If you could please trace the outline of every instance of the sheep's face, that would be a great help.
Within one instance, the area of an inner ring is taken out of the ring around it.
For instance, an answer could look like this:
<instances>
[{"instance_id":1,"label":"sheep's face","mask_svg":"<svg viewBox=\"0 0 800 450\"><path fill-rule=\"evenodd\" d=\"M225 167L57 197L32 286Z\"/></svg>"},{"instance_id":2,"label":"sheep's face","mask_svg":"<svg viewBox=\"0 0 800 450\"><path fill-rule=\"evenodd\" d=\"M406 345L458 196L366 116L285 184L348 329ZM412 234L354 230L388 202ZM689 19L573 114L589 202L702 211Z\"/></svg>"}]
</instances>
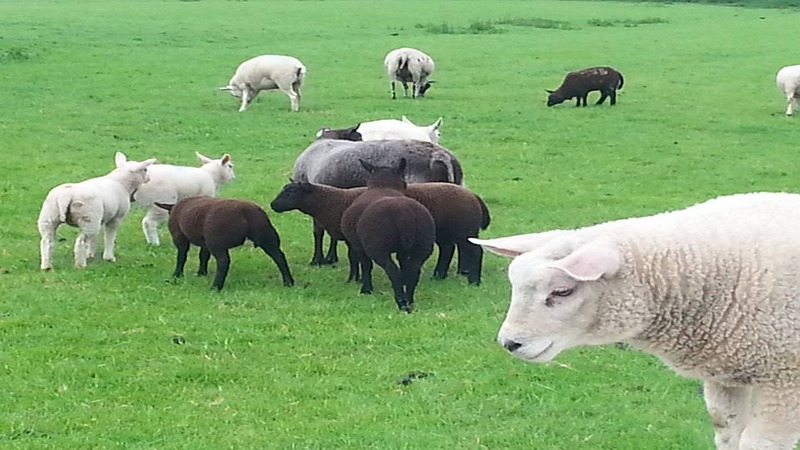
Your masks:
<instances>
[{"instance_id":1,"label":"sheep's face","mask_svg":"<svg viewBox=\"0 0 800 450\"><path fill-rule=\"evenodd\" d=\"M610 333L602 322L603 311L611 295L609 286L613 286L613 280L620 264L619 253L613 245L591 243L577 246L574 239L562 239L535 250L516 257L509 267L509 276L512 286L511 303L505 320L498 334L498 341L515 356L533 362L545 362L551 360L562 351L575 346L600 344L618 341L620 336Z\"/></svg>"},{"instance_id":2,"label":"sheep's face","mask_svg":"<svg viewBox=\"0 0 800 450\"><path fill-rule=\"evenodd\" d=\"M547 90L548 94L547 105L548 107L553 106L557 104L563 103L566 99L561 94L556 91L553 91Z\"/></svg>"},{"instance_id":3,"label":"sheep's face","mask_svg":"<svg viewBox=\"0 0 800 450\"><path fill-rule=\"evenodd\" d=\"M309 183L305 183L291 182L293 183L286 184L281 191L270 204L272 209L277 212L283 212L299 208L303 202L303 199L311 192L311 186Z\"/></svg>"},{"instance_id":4,"label":"sheep's face","mask_svg":"<svg viewBox=\"0 0 800 450\"><path fill-rule=\"evenodd\" d=\"M150 177L148 171L149 166L155 163L155 159L150 159L142 162L128 161L123 164L118 166L117 170L123 173L123 177L131 183L132 185L137 187L150 181Z\"/></svg>"},{"instance_id":5,"label":"sheep's face","mask_svg":"<svg viewBox=\"0 0 800 450\"><path fill-rule=\"evenodd\" d=\"M426 91L432 87L432 83L431 81L427 81L423 84L422 84L418 87L418 91L417 95L421 97L425 95Z\"/></svg>"},{"instance_id":6,"label":"sheep's face","mask_svg":"<svg viewBox=\"0 0 800 450\"><path fill-rule=\"evenodd\" d=\"M231 157L226 153L218 162L221 168L222 178L222 183L227 183L235 179L234 165L231 161Z\"/></svg>"}]
</instances>

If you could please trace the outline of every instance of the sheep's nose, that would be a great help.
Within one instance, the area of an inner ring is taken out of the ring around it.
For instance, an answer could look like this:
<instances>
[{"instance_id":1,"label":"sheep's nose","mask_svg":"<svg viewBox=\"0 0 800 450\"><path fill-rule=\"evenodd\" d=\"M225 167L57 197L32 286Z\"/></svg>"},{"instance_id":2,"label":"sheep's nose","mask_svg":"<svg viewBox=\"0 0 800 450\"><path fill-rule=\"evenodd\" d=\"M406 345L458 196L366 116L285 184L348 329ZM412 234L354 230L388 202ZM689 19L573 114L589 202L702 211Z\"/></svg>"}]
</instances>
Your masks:
<instances>
[{"instance_id":1,"label":"sheep's nose","mask_svg":"<svg viewBox=\"0 0 800 450\"><path fill-rule=\"evenodd\" d=\"M508 351L512 353L519 349L522 345L521 343L511 340L507 340L502 343L503 347L507 349Z\"/></svg>"}]
</instances>

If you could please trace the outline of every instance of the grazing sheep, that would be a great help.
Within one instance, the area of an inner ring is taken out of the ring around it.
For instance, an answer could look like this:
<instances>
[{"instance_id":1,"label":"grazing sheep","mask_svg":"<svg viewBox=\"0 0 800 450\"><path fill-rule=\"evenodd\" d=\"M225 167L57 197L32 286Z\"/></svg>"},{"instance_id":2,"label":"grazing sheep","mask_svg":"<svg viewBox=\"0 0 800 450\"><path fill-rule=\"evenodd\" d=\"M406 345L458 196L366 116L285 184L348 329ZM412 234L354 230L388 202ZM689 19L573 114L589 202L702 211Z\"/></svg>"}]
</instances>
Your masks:
<instances>
[{"instance_id":1,"label":"grazing sheep","mask_svg":"<svg viewBox=\"0 0 800 450\"><path fill-rule=\"evenodd\" d=\"M622 89L624 81L622 74L610 67L593 67L577 71L568 73L565 77L561 85L555 91L549 90L545 90L549 94L546 106L551 106L562 103L566 100L573 98L577 98L576 106L587 106L587 101L588 93L592 91L600 91L601 95L596 104L602 104L608 96L610 99L610 105L616 105L616 90Z\"/></svg>"},{"instance_id":2,"label":"grazing sheep","mask_svg":"<svg viewBox=\"0 0 800 450\"><path fill-rule=\"evenodd\" d=\"M361 267L362 294L372 293L372 261L383 268L391 282L398 307L409 314L413 310L415 290L419 280L422 265L432 253L435 236L435 224L432 216L423 205L403 194L406 184L403 178L406 165L405 159L401 159L396 169L379 168L363 161L359 162L372 174L365 190L342 214L341 229L348 243L352 274L356 263ZM391 254L396 254L399 267L392 259Z\"/></svg>"},{"instance_id":3,"label":"grazing sheep","mask_svg":"<svg viewBox=\"0 0 800 450\"><path fill-rule=\"evenodd\" d=\"M793 103L800 107L800 65L785 66L779 70L776 77L776 83L778 87L784 95L787 101L787 106L786 115L789 116L793 115Z\"/></svg>"},{"instance_id":4,"label":"grazing sheep","mask_svg":"<svg viewBox=\"0 0 800 450\"><path fill-rule=\"evenodd\" d=\"M317 139L333 139L358 141L414 139L438 144L440 137L439 129L442 122L442 117L429 126L418 126L412 123L405 115L401 120L387 119L361 123L351 128L333 130L324 126L317 134Z\"/></svg>"},{"instance_id":5,"label":"grazing sheep","mask_svg":"<svg viewBox=\"0 0 800 450\"><path fill-rule=\"evenodd\" d=\"M230 156L226 153L222 158L213 160L199 153L195 153L203 165L199 167L190 167L161 164L153 164L147 172L151 180L142 185L135 193L133 197L136 203L148 211L142 221L142 228L146 239L149 244L159 246L160 242L157 229L168 217L167 211L156 206L155 202L173 204L185 198L199 196L216 197L222 185L236 178Z\"/></svg>"},{"instance_id":6,"label":"grazing sheep","mask_svg":"<svg viewBox=\"0 0 800 450\"><path fill-rule=\"evenodd\" d=\"M624 341L656 355L682 375L703 380L705 399L716 433L717 449L792 450L800 437L800 236L795 232L800 221L800 194L755 193L724 196L681 210L653 216L614 221L572 230L560 230L488 240L472 240L495 253L516 257L508 269L513 292L508 313L497 338L513 355L534 362L547 362L566 349L580 345L593 345Z\"/></svg>"},{"instance_id":7,"label":"grazing sheep","mask_svg":"<svg viewBox=\"0 0 800 450\"><path fill-rule=\"evenodd\" d=\"M490 219L488 210L482 199L465 188L447 183L420 183L408 185L405 191L405 195L420 202L431 214L434 220L436 231L436 243L439 248L439 256L434 273L434 278L445 278L456 246L459 250L459 273L467 274L470 284L480 284L482 261L482 248L467 241L468 237L477 237L480 229L487 229ZM324 260L322 249L322 238L323 230L329 232L335 249L335 241L344 239L341 229L341 217L345 210L364 192L366 188L341 189L329 186L307 183L292 182L286 185L271 203L272 210L281 212L297 209L313 218L317 226L314 237L314 254L311 264L321 264ZM348 281L358 279L358 272L351 272L348 277Z\"/></svg>"},{"instance_id":8,"label":"grazing sheep","mask_svg":"<svg viewBox=\"0 0 800 450\"><path fill-rule=\"evenodd\" d=\"M157 160L151 159L142 162L128 161L123 153L117 152L115 156L115 169L106 175L76 183L62 184L49 191L43 204L38 219L38 228L40 235L41 270L52 270L52 256L54 249L57 228L63 223L76 227L80 230L74 245L75 268L84 268L88 257L94 257L96 252L96 240L101 228L104 227L104 245L103 260L115 261L114 252L116 233L130 207L130 197L144 183L148 181L148 168Z\"/></svg>"},{"instance_id":9,"label":"grazing sheep","mask_svg":"<svg viewBox=\"0 0 800 450\"><path fill-rule=\"evenodd\" d=\"M238 112L244 112L248 104L254 100L260 91L278 89L285 93L291 100L291 111L298 111L301 98L301 89L307 71L305 66L298 59L289 56L275 55L261 55L248 60L239 65L228 85L218 89L228 91L235 97L241 98L241 106Z\"/></svg>"},{"instance_id":10,"label":"grazing sheep","mask_svg":"<svg viewBox=\"0 0 800 450\"><path fill-rule=\"evenodd\" d=\"M391 79L391 85L392 99L396 99L395 82L400 80L404 89L404 96L407 97L408 91L407 83L412 82L412 98L423 97L426 91L430 88L433 81L427 80L434 70L435 66L433 59L426 54L418 50L411 48L400 48L390 51L386 56L384 62L384 66Z\"/></svg>"},{"instance_id":11,"label":"grazing sheep","mask_svg":"<svg viewBox=\"0 0 800 450\"><path fill-rule=\"evenodd\" d=\"M255 247L260 248L273 259L281 273L284 286L290 286L294 284L285 256L280 247L280 238L264 210L258 205L249 201L234 199L223 199L208 197L193 197L184 199L173 205L156 203L160 207L170 211L168 226L174 243L177 249L177 260L174 277L182 276L190 245L194 244L200 247L200 261L198 275L206 275L210 255L214 256L217 264L215 276L212 287L222 290L229 268L230 262L229 248L241 246L248 239L252 241Z\"/></svg>"}]
</instances>

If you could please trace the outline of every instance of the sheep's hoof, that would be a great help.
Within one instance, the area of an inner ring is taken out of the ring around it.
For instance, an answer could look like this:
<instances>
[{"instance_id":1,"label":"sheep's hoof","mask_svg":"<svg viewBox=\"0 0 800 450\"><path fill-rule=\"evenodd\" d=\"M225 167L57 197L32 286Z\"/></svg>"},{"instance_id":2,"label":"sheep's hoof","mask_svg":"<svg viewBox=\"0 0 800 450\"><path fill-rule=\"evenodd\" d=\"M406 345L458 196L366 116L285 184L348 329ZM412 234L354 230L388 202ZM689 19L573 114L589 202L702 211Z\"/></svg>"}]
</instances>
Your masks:
<instances>
[{"instance_id":1,"label":"sheep's hoof","mask_svg":"<svg viewBox=\"0 0 800 450\"><path fill-rule=\"evenodd\" d=\"M398 304L398 305L400 309L408 314L411 314L413 311L413 304Z\"/></svg>"},{"instance_id":2,"label":"sheep's hoof","mask_svg":"<svg viewBox=\"0 0 800 450\"><path fill-rule=\"evenodd\" d=\"M294 285L294 280L285 280L283 283L284 286L286 287L290 287Z\"/></svg>"},{"instance_id":3,"label":"sheep's hoof","mask_svg":"<svg viewBox=\"0 0 800 450\"><path fill-rule=\"evenodd\" d=\"M363 294L372 294L372 289L370 288L361 288L360 293Z\"/></svg>"}]
</instances>

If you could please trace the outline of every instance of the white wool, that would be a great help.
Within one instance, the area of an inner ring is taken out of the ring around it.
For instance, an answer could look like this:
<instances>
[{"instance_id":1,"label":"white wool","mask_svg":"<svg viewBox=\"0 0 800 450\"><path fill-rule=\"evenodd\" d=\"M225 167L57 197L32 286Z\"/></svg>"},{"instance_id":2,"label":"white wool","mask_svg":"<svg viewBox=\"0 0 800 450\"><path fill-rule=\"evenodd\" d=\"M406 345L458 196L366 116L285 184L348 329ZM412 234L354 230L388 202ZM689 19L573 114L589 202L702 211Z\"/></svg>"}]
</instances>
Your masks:
<instances>
[{"instance_id":1,"label":"white wool","mask_svg":"<svg viewBox=\"0 0 800 450\"><path fill-rule=\"evenodd\" d=\"M706 404L715 426L717 449L793 449L800 436L800 239L800 194L754 193L720 197L682 210L647 217L619 220L573 230L560 230L488 240L472 240L495 252L516 257L508 269L513 292L509 310L497 338L516 357L544 363L570 347L626 341L656 355L681 374L704 380Z\"/></svg>"},{"instance_id":2,"label":"white wool","mask_svg":"<svg viewBox=\"0 0 800 450\"><path fill-rule=\"evenodd\" d=\"M439 129L442 122L442 118L440 118L432 124L427 126L418 126L411 122L406 116L402 116L402 120L390 119L379 120L361 123L357 129L364 141L375 140L386 140L411 139L435 143L439 143L440 135Z\"/></svg>"},{"instance_id":3,"label":"white wool","mask_svg":"<svg viewBox=\"0 0 800 450\"><path fill-rule=\"evenodd\" d=\"M793 112L793 106L795 105L800 106L800 65L794 65L790 66L786 66L779 70L776 77L776 83L778 87L784 95L787 101L787 106L786 115L792 116Z\"/></svg>"},{"instance_id":4,"label":"white wool","mask_svg":"<svg viewBox=\"0 0 800 450\"><path fill-rule=\"evenodd\" d=\"M250 59L240 64L227 85L218 89L228 91L234 96L242 100L239 112L245 111L248 104L254 100L260 91L279 89L290 98L292 111L298 111L301 97L301 89L307 70L305 66L297 59L291 56L275 55L262 55Z\"/></svg>"},{"instance_id":5,"label":"white wool","mask_svg":"<svg viewBox=\"0 0 800 450\"><path fill-rule=\"evenodd\" d=\"M135 190L148 181L148 168L156 161L152 158L142 162L128 161L124 154L117 152L115 157L116 169L104 176L90 179L77 183L62 184L52 189L48 194L42 206L37 224L40 235L41 269L48 270L52 268L52 256L55 246L56 230L63 223L78 227L80 231L75 243L75 267L85 268L87 257L94 257L96 250L96 240L101 228L104 227L104 247L103 260L115 261L114 251L116 232L130 208L130 197Z\"/></svg>"},{"instance_id":6,"label":"white wool","mask_svg":"<svg viewBox=\"0 0 800 450\"><path fill-rule=\"evenodd\" d=\"M420 96L424 94L424 86L429 83L428 79L435 69L435 64L433 60L430 56L419 50L411 48L399 48L389 52L385 57L384 62L384 66L391 80L392 98L395 98L395 82L400 81L404 88L405 94L407 97L407 83L412 82L412 97Z\"/></svg>"},{"instance_id":7,"label":"white wool","mask_svg":"<svg viewBox=\"0 0 800 450\"><path fill-rule=\"evenodd\" d=\"M144 184L135 192L134 197L136 203L148 212L142 220L142 228L146 239L149 244L158 246L160 242L157 229L169 216L167 211L155 205L156 202L164 204L174 204L183 199L196 196L216 197L222 185L227 183L236 178L230 156L226 154L220 159L211 159L199 153L195 153L202 164L201 168L160 164L154 164L149 168L150 181Z\"/></svg>"}]
</instances>

